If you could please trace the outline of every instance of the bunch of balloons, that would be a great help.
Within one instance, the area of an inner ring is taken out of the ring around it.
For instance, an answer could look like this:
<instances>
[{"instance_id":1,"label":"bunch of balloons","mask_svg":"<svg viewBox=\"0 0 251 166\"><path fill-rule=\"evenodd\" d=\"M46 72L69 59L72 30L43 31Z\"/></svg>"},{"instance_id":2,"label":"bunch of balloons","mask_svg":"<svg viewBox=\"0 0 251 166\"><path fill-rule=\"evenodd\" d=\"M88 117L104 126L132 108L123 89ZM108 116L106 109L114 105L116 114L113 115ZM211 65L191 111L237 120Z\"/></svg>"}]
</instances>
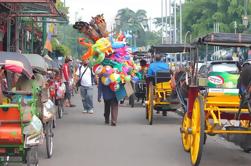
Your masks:
<instances>
[{"instance_id":1,"label":"bunch of balloons","mask_svg":"<svg viewBox=\"0 0 251 166\"><path fill-rule=\"evenodd\" d=\"M132 55L127 51L128 49L126 45L126 38L124 34L120 33L115 36L109 35L108 33L103 15L98 15L92 18L92 20L89 24L84 22L81 25L81 21L75 23L74 28L85 34L89 39L88 43L85 38L79 38L78 42L83 46L87 47L89 49L82 55L82 60L89 60L89 64L93 69L94 73L101 79L102 84L109 86L111 90L115 91L119 90L124 83L141 79L141 75L139 73L139 67L134 63Z\"/></svg>"}]
</instances>

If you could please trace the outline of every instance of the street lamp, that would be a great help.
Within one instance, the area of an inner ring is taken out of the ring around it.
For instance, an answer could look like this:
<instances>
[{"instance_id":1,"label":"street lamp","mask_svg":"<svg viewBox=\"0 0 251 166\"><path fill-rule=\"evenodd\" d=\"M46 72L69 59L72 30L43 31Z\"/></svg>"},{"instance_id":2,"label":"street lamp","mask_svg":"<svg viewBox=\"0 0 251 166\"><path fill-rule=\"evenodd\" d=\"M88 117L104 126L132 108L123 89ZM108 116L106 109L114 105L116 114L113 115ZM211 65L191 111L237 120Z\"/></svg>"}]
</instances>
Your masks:
<instances>
[{"instance_id":1,"label":"street lamp","mask_svg":"<svg viewBox=\"0 0 251 166\"><path fill-rule=\"evenodd\" d=\"M249 21L247 16L246 15L242 18L243 24L245 27L246 29L248 26L248 22L249 24L248 20Z\"/></svg>"}]
</instances>

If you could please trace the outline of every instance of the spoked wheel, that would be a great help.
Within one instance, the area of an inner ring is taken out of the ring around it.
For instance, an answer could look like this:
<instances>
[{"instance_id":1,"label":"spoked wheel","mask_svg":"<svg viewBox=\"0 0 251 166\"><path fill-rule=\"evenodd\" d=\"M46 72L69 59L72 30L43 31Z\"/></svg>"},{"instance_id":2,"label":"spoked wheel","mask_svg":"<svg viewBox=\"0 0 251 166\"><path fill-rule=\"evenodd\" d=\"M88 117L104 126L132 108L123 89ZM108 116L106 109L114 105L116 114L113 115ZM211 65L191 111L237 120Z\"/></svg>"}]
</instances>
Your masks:
<instances>
[{"instance_id":1,"label":"spoked wheel","mask_svg":"<svg viewBox=\"0 0 251 166\"><path fill-rule=\"evenodd\" d=\"M186 114L183 116L181 132L181 136L183 147L186 152L190 152L191 144L191 136L188 132L188 130L191 126L191 120L188 116L188 113L184 113Z\"/></svg>"},{"instance_id":2,"label":"spoked wheel","mask_svg":"<svg viewBox=\"0 0 251 166\"><path fill-rule=\"evenodd\" d=\"M52 127L55 128L56 128L56 115L54 115L52 123Z\"/></svg>"},{"instance_id":3,"label":"spoked wheel","mask_svg":"<svg viewBox=\"0 0 251 166\"><path fill-rule=\"evenodd\" d=\"M198 96L195 101L193 106L191 122L191 132L190 136L191 140L190 155L191 161L193 166L198 166L200 162L202 154L204 142L205 135L204 137L205 131L204 132L205 126L205 120L204 105L201 96Z\"/></svg>"},{"instance_id":4,"label":"spoked wheel","mask_svg":"<svg viewBox=\"0 0 251 166\"><path fill-rule=\"evenodd\" d=\"M46 145L47 157L50 158L52 157L53 151L53 138L52 125L52 121L51 121L47 123L45 127L45 133L46 131L45 135L46 141Z\"/></svg>"},{"instance_id":5,"label":"spoked wheel","mask_svg":"<svg viewBox=\"0 0 251 166\"><path fill-rule=\"evenodd\" d=\"M63 116L63 111L64 113L63 106L62 99L59 99L58 102L58 116L60 120Z\"/></svg>"},{"instance_id":6,"label":"spoked wheel","mask_svg":"<svg viewBox=\"0 0 251 166\"><path fill-rule=\"evenodd\" d=\"M245 138L243 143L240 147L242 148L245 153L250 153L251 152L251 148L250 145L248 145L249 140L247 138L249 137L245 136L247 137ZM248 120L240 120L240 127L246 128L250 128L251 124L251 122Z\"/></svg>"},{"instance_id":7,"label":"spoked wheel","mask_svg":"<svg viewBox=\"0 0 251 166\"><path fill-rule=\"evenodd\" d=\"M153 114L154 104L153 100L154 100L153 83L151 82L150 81L149 86L148 99L148 103L147 108L148 106L147 111L148 121L150 125L152 125L153 119Z\"/></svg>"},{"instance_id":8,"label":"spoked wheel","mask_svg":"<svg viewBox=\"0 0 251 166\"><path fill-rule=\"evenodd\" d=\"M26 158L27 166L38 166L38 148L39 147L36 146L26 149Z\"/></svg>"}]
</instances>

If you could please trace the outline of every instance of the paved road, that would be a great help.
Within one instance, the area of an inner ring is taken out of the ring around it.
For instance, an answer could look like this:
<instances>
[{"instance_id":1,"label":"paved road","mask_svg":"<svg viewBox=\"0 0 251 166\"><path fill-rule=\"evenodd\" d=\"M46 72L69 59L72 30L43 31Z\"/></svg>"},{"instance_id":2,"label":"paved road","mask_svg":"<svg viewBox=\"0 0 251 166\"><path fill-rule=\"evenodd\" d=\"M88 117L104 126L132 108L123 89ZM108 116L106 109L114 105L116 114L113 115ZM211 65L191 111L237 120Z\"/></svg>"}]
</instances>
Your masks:
<instances>
[{"instance_id":1,"label":"paved road","mask_svg":"<svg viewBox=\"0 0 251 166\"><path fill-rule=\"evenodd\" d=\"M155 114L153 126L149 126L145 120L144 109L138 105L132 109L126 103L119 108L119 114L118 125L114 127L104 124L103 111L103 103L95 103L95 114L81 114L82 105L79 96L75 96L73 100L77 107L68 110L68 114L64 116L62 120L58 120L55 132L54 156L50 159L45 159L45 152L43 148L40 149L40 155L42 158L39 165L42 166L154 166L190 166L189 154L183 151L180 139L179 126L181 120L175 113L169 113L166 118ZM251 166L251 154L245 154L237 147L232 144L222 140L218 137L209 137L204 150L201 166Z\"/></svg>"}]
</instances>

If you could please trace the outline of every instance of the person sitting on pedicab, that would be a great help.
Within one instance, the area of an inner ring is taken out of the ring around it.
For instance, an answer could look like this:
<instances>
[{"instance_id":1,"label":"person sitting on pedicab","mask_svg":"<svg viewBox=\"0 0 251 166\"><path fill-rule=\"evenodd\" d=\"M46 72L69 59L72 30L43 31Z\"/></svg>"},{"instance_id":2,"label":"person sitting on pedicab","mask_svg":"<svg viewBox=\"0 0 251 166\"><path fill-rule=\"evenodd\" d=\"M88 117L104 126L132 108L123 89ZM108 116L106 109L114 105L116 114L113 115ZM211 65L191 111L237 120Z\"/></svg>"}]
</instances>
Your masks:
<instances>
[{"instance_id":1,"label":"person sitting on pedicab","mask_svg":"<svg viewBox=\"0 0 251 166\"><path fill-rule=\"evenodd\" d=\"M156 72L161 71L170 71L169 65L166 63L162 61L161 60L161 55L159 54L157 54L154 56L155 60L153 63L151 63L148 69L147 76L146 74L147 79L146 77L147 81L147 89L149 86L149 79L150 79L155 76ZM162 112L163 116L166 116L166 111L164 111ZM159 113L159 111L156 112Z\"/></svg>"},{"instance_id":2,"label":"person sitting on pedicab","mask_svg":"<svg viewBox=\"0 0 251 166\"><path fill-rule=\"evenodd\" d=\"M159 71L169 71L170 69L168 64L162 61L161 60L161 56L160 54L156 54L154 58L155 58L155 61L154 62L150 64L149 69L148 67L147 77L151 77L156 75L154 74Z\"/></svg>"}]
</instances>

